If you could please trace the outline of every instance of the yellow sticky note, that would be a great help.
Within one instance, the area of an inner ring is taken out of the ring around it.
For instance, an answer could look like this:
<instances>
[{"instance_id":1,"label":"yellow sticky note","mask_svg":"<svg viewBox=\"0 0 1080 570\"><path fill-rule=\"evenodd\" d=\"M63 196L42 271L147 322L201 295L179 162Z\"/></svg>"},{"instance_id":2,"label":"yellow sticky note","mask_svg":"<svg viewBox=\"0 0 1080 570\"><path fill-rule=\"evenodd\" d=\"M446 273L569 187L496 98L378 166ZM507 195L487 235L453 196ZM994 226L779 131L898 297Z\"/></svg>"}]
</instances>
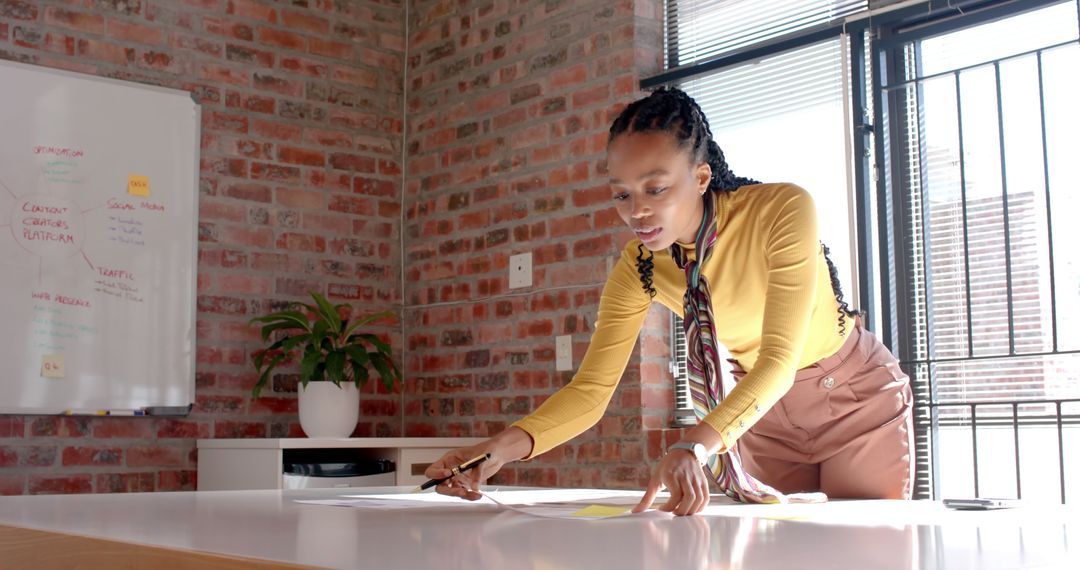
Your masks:
<instances>
[{"instance_id":1,"label":"yellow sticky note","mask_svg":"<svg viewBox=\"0 0 1080 570\"><path fill-rule=\"evenodd\" d=\"M65 376L64 367L64 360L63 355L42 355L41 376L47 378L62 378Z\"/></svg>"},{"instance_id":2,"label":"yellow sticky note","mask_svg":"<svg viewBox=\"0 0 1080 570\"><path fill-rule=\"evenodd\" d=\"M631 510L634 505L604 505L594 504L572 513L572 516L583 517L609 517L623 514Z\"/></svg>"},{"instance_id":3,"label":"yellow sticky note","mask_svg":"<svg viewBox=\"0 0 1080 570\"><path fill-rule=\"evenodd\" d=\"M148 176L129 174L128 189L128 193L135 196L148 197L150 196L150 184Z\"/></svg>"}]
</instances>

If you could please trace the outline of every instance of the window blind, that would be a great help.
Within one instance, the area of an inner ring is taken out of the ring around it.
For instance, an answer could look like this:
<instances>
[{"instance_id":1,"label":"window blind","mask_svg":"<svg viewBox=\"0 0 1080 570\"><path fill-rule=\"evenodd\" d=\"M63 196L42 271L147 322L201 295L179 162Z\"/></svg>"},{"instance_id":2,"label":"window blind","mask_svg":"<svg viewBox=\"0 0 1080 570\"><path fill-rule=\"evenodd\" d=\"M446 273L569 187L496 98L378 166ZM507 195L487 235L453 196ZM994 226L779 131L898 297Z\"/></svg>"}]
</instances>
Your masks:
<instances>
[{"instance_id":1,"label":"window blind","mask_svg":"<svg viewBox=\"0 0 1080 570\"><path fill-rule=\"evenodd\" d=\"M716 130L726 129L825 104L843 105L841 46L839 40L830 40L790 51L753 63L722 70L716 73L695 77L681 86L693 95Z\"/></svg>"},{"instance_id":2,"label":"window blind","mask_svg":"<svg viewBox=\"0 0 1080 570\"><path fill-rule=\"evenodd\" d=\"M665 5L666 14L665 21L665 67L669 69L699 63L744 48L762 44L795 32L826 24L867 9L867 0L666 0Z\"/></svg>"},{"instance_id":3,"label":"window blind","mask_svg":"<svg viewBox=\"0 0 1080 570\"><path fill-rule=\"evenodd\" d=\"M847 149L849 134L845 126L845 110L848 97L845 80L844 51L847 43L838 37L779 53L757 62L737 65L694 77L679 85L698 102L709 121L714 138L725 154L729 167L738 175L767 182L793 182L808 190L818 205L820 239L831 249L830 257L837 267L845 300L855 307L852 249L857 239L850 217L852 206L849 173L851 156Z\"/></svg>"}]
</instances>

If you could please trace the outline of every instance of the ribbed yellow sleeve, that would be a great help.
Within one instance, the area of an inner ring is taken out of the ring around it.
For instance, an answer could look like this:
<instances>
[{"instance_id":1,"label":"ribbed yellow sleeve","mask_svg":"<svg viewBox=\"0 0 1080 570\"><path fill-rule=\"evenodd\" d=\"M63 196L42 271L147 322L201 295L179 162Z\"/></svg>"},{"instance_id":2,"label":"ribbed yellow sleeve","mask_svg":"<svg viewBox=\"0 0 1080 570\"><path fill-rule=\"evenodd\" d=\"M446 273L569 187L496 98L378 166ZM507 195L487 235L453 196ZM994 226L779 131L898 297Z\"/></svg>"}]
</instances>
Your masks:
<instances>
[{"instance_id":1,"label":"ribbed yellow sleeve","mask_svg":"<svg viewBox=\"0 0 1080 570\"><path fill-rule=\"evenodd\" d=\"M806 191L792 184L762 184L715 195L718 229L717 244L701 271L710 284L717 337L748 373L723 401L704 421L718 431L729 447L791 388L795 371L837 351L844 341L836 319L840 318L818 239L817 217L813 201ZM514 424L530 434L534 442L532 458L578 435L599 421L622 375L652 299L643 291L637 269L638 240L631 240L609 276L602 295L595 330L588 349L573 380L531 414ZM675 264L668 252L654 253L653 287L658 291L655 299L682 317L682 300L686 287L684 273ZM845 330L851 330L852 323L845 318Z\"/></svg>"},{"instance_id":2,"label":"ribbed yellow sleeve","mask_svg":"<svg viewBox=\"0 0 1080 570\"><path fill-rule=\"evenodd\" d=\"M732 275L719 275L718 286L712 289L712 296L764 295L757 354L754 364L720 404L703 420L719 432L728 448L790 389L804 349L820 281L817 215L812 198L804 189L789 185L781 191L757 188L773 198L747 213L745 220L729 219L725 231L746 230L757 225L761 232L761 267L740 279ZM831 321L835 326L835 299L829 297L823 312L832 314ZM813 362L831 353L815 354ZM718 329L717 334L722 340L726 335ZM756 189L746 188L747 196Z\"/></svg>"},{"instance_id":3,"label":"ribbed yellow sleeve","mask_svg":"<svg viewBox=\"0 0 1080 570\"><path fill-rule=\"evenodd\" d=\"M529 433L533 440L534 446L530 458L543 453L583 432L598 422L602 416L623 373L650 305L650 298L643 290L637 276L636 261L628 246L610 274L602 293L593 335L578 371L570 382L550 397L532 414L513 424Z\"/></svg>"}]
</instances>

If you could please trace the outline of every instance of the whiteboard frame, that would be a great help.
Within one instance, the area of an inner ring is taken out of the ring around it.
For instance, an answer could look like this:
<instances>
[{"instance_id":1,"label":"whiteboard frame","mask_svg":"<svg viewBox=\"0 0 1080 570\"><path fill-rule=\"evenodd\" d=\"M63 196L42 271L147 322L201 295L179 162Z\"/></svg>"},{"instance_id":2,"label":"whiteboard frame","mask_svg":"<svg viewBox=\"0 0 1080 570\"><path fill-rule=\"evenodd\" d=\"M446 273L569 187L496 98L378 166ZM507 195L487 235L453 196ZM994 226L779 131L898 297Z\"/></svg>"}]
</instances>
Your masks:
<instances>
[{"instance_id":1,"label":"whiteboard frame","mask_svg":"<svg viewBox=\"0 0 1080 570\"><path fill-rule=\"evenodd\" d=\"M193 93L183 90L134 82L7 60L0 59L0 66L33 73L51 75L69 79L98 82L117 87L185 97L191 101L194 115L194 145L191 187L192 212L191 221L192 240L191 245L192 265L189 302L191 308L188 324L188 333L184 336L191 347L189 359L190 376L187 387L189 402L187 406L165 406L169 411L183 409L183 413L155 415L166 415L187 416L193 408L196 400L197 331L198 263L198 233L199 215L202 137L201 133L202 119L202 107ZM0 404L0 415L41 415L64 414L71 408L37 407L12 407ZM154 408L163 409L157 403L149 402L139 409ZM97 412L86 415L102 415ZM78 413L73 413L69 415L85 415Z\"/></svg>"}]
</instances>

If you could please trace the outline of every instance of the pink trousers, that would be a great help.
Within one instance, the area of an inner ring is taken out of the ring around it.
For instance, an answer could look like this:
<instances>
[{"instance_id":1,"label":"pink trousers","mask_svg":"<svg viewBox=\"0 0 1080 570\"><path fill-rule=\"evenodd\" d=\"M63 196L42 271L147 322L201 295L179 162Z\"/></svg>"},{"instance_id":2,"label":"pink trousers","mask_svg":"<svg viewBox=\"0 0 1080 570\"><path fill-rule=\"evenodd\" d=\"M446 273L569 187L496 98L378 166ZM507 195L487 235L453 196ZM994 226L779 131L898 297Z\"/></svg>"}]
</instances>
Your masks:
<instances>
[{"instance_id":1,"label":"pink trousers","mask_svg":"<svg viewBox=\"0 0 1080 570\"><path fill-rule=\"evenodd\" d=\"M869 498L906 499L911 497L914 470L912 414L911 409L912 395L908 378L888 349L860 325L855 327L842 347L835 354L797 371L793 387L737 443L745 470L752 475L783 492L821 491L834 498ZM737 380L747 374L735 363L733 372Z\"/></svg>"}]
</instances>

